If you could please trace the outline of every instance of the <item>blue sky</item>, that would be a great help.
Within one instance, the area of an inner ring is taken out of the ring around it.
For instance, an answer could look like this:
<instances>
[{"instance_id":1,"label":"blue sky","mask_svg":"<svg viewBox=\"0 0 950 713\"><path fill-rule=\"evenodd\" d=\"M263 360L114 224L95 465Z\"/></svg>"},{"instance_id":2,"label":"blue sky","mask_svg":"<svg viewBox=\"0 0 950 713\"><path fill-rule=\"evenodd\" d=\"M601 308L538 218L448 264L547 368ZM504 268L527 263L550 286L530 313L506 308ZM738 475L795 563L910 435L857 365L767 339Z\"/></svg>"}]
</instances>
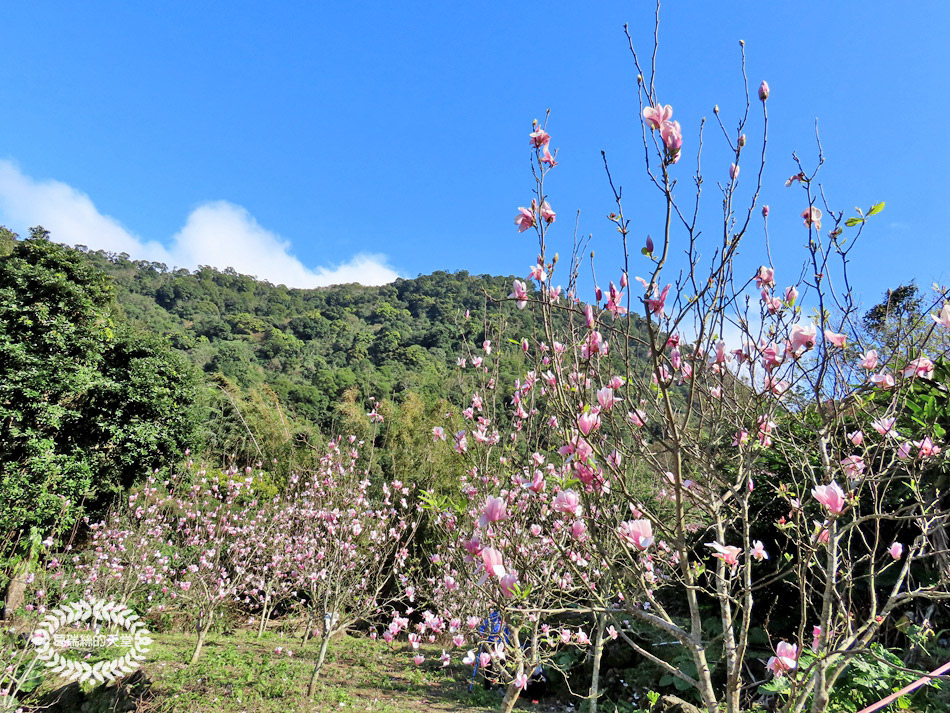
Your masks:
<instances>
[{"instance_id":1,"label":"blue sky","mask_svg":"<svg viewBox=\"0 0 950 713\"><path fill-rule=\"evenodd\" d=\"M612 274L616 235L604 216L613 208L599 155L605 149L639 235L659 233L655 194L644 181L634 69L621 28L626 21L641 52L651 46L653 9L650 2L510 2L302 2L6 3L0 10L7 59L0 66L0 221L21 232L40 222L58 239L190 267L209 263L300 286L352 279L375 282L442 269L499 274L525 274L537 247L512 225L517 206L530 202L527 136L532 119L552 110L550 129L560 162L546 186L559 217L553 237L563 255L569 251L574 211L602 261L598 272ZM771 86L769 159L763 201L771 205L770 229L777 267L800 263L802 195L783 183L794 172L791 151L814 164L814 120L818 118L827 161L821 176L830 203L844 210L885 200L888 207L870 227L851 267L866 303L905 280L948 282L943 225L949 148L941 125L948 109L950 6L943 2L894 2L667 3L662 12L658 89L684 127L686 158L677 166L685 193L693 165L697 124L717 103L730 127L743 109L737 42L745 39L751 87L766 78ZM730 159L715 131L706 132L704 221L712 235L719 204L714 182L725 179ZM741 258L753 266L763 261L760 232L755 232ZM758 146L756 117L749 143Z\"/></svg>"}]
</instances>

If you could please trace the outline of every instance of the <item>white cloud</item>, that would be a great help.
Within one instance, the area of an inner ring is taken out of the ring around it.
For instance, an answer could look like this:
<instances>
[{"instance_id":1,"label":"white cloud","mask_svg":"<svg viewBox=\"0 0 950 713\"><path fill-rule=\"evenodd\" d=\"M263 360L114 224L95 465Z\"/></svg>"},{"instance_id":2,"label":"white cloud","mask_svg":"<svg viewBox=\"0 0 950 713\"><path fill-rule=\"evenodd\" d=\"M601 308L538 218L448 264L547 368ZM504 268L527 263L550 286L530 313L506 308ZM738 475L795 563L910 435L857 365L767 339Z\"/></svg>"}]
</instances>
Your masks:
<instances>
[{"instance_id":1,"label":"white cloud","mask_svg":"<svg viewBox=\"0 0 950 713\"><path fill-rule=\"evenodd\" d=\"M0 159L0 222L20 231L31 225L43 225L57 242L86 245L90 249L129 254L133 259L143 259L191 269L203 264L219 268L232 267L238 272L292 287L312 287L352 282L368 285L387 284L400 276L388 263L384 255L360 253L342 264L309 268L292 254L290 242L261 226L247 210L224 200L202 204L189 214L182 229L172 237L168 247L156 241L146 241L130 232L115 219L100 213L87 195L64 183L54 180L37 181L24 174L11 162Z\"/></svg>"}]
</instances>

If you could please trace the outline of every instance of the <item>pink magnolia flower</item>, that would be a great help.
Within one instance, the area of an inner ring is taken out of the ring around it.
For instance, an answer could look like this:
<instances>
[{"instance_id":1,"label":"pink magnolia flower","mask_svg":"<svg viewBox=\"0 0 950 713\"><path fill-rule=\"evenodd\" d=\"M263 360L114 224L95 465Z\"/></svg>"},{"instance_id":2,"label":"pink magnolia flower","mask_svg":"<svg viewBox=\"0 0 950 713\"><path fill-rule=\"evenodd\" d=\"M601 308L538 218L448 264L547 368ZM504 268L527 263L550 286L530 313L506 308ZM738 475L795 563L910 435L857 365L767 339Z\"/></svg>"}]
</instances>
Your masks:
<instances>
[{"instance_id":1,"label":"pink magnolia flower","mask_svg":"<svg viewBox=\"0 0 950 713\"><path fill-rule=\"evenodd\" d=\"M585 436L589 435L592 431L597 429L600 425L600 420L599 413L592 410L583 413L578 416L577 421L578 428L583 434Z\"/></svg>"},{"instance_id":2,"label":"pink magnolia flower","mask_svg":"<svg viewBox=\"0 0 950 713\"><path fill-rule=\"evenodd\" d=\"M821 626L813 626L813 639L811 648L813 652L817 652L819 649L819 641L821 636L822 630Z\"/></svg>"},{"instance_id":3,"label":"pink magnolia flower","mask_svg":"<svg viewBox=\"0 0 950 713\"><path fill-rule=\"evenodd\" d=\"M729 171L730 179L735 180L738 176L740 172L740 168L736 163L731 163Z\"/></svg>"},{"instance_id":4,"label":"pink magnolia flower","mask_svg":"<svg viewBox=\"0 0 950 713\"><path fill-rule=\"evenodd\" d=\"M584 542L587 538L588 532L586 524L581 520L576 520L572 523L571 530L571 536L579 542Z\"/></svg>"},{"instance_id":5,"label":"pink magnolia flower","mask_svg":"<svg viewBox=\"0 0 950 713\"><path fill-rule=\"evenodd\" d=\"M946 328L950 329L950 303L945 303L940 312L936 315L931 315L932 319L938 324Z\"/></svg>"},{"instance_id":6,"label":"pink magnolia flower","mask_svg":"<svg viewBox=\"0 0 950 713\"><path fill-rule=\"evenodd\" d=\"M494 548L489 547L483 549L481 553L485 570L490 575L492 575L500 579L505 576L506 571L503 565L503 560L501 552Z\"/></svg>"},{"instance_id":7,"label":"pink magnolia flower","mask_svg":"<svg viewBox=\"0 0 950 713\"><path fill-rule=\"evenodd\" d=\"M758 540L753 541L753 546L750 552L750 555L759 561L770 558L762 542Z\"/></svg>"},{"instance_id":8,"label":"pink magnolia flower","mask_svg":"<svg viewBox=\"0 0 950 713\"><path fill-rule=\"evenodd\" d=\"M749 432L744 429L740 429L734 436L732 444L734 446L741 446L746 444L749 440Z\"/></svg>"},{"instance_id":9,"label":"pink magnolia flower","mask_svg":"<svg viewBox=\"0 0 950 713\"><path fill-rule=\"evenodd\" d=\"M519 212L514 219L514 223L518 228L519 232L524 232L535 225L535 217L532 211L525 207L518 207Z\"/></svg>"},{"instance_id":10,"label":"pink magnolia flower","mask_svg":"<svg viewBox=\"0 0 950 713\"><path fill-rule=\"evenodd\" d=\"M653 297L647 299L647 305L650 312L655 315L661 318L665 315L665 302L671 286L668 283L660 294L657 287L654 286Z\"/></svg>"},{"instance_id":11,"label":"pink magnolia flower","mask_svg":"<svg viewBox=\"0 0 950 713\"><path fill-rule=\"evenodd\" d=\"M799 293L795 286L791 286L786 288L785 293L785 300L786 304L791 305L798 299Z\"/></svg>"},{"instance_id":12,"label":"pink magnolia flower","mask_svg":"<svg viewBox=\"0 0 950 713\"><path fill-rule=\"evenodd\" d=\"M840 464L845 473L849 478L854 479L859 478L865 469L866 465L862 457L855 455L851 455L841 460Z\"/></svg>"},{"instance_id":13,"label":"pink magnolia flower","mask_svg":"<svg viewBox=\"0 0 950 713\"><path fill-rule=\"evenodd\" d=\"M524 673L520 673L515 676L513 683L516 687L523 690L527 688L528 684L528 675Z\"/></svg>"},{"instance_id":14,"label":"pink magnolia flower","mask_svg":"<svg viewBox=\"0 0 950 713\"><path fill-rule=\"evenodd\" d=\"M898 449L897 453L897 457L901 460L905 460L910 457L910 455L913 445L908 441L903 443Z\"/></svg>"},{"instance_id":15,"label":"pink magnolia flower","mask_svg":"<svg viewBox=\"0 0 950 713\"><path fill-rule=\"evenodd\" d=\"M655 106L649 106L643 109L642 114L644 120L649 127L653 130L659 129L667 122L671 119L673 112L673 108L669 105L663 106L658 104Z\"/></svg>"},{"instance_id":16,"label":"pink magnolia flower","mask_svg":"<svg viewBox=\"0 0 950 713\"><path fill-rule=\"evenodd\" d=\"M785 185L786 187L790 187L794 181L800 183L806 180L806 176L802 171L797 174L792 176L786 180Z\"/></svg>"},{"instance_id":17,"label":"pink magnolia flower","mask_svg":"<svg viewBox=\"0 0 950 713\"><path fill-rule=\"evenodd\" d=\"M540 209L541 218L548 224L550 224L554 222L556 218L556 213L551 207L546 200L542 202Z\"/></svg>"},{"instance_id":18,"label":"pink magnolia flower","mask_svg":"<svg viewBox=\"0 0 950 713\"><path fill-rule=\"evenodd\" d=\"M893 428L896 421L892 416L891 418L883 418L877 419L872 422L872 426L880 435L885 436L894 432Z\"/></svg>"},{"instance_id":19,"label":"pink magnolia flower","mask_svg":"<svg viewBox=\"0 0 950 713\"><path fill-rule=\"evenodd\" d=\"M929 358L922 356L908 362L902 373L904 377L915 376L925 378L931 378L934 370L934 364Z\"/></svg>"},{"instance_id":20,"label":"pink magnolia flower","mask_svg":"<svg viewBox=\"0 0 950 713\"><path fill-rule=\"evenodd\" d=\"M937 456L942 450L939 446L935 445L929 436L926 436L922 441L914 441L913 445L918 448L918 457L922 458L933 457Z\"/></svg>"},{"instance_id":21,"label":"pink magnolia flower","mask_svg":"<svg viewBox=\"0 0 950 713\"><path fill-rule=\"evenodd\" d=\"M479 523L483 527L492 522L496 522L507 518L506 502L504 498L489 496L486 501Z\"/></svg>"},{"instance_id":22,"label":"pink magnolia flower","mask_svg":"<svg viewBox=\"0 0 950 713\"><path fill-rule=\"evenodd\" d=\"M729 566L734 567L738 565L738 557L742 551L739 547L733 546L725 546L717 542L712 542L705 545L715 550L712 557L721 559Z\"/></svg>"},{"instance_id":23,"label":"pink magnolia flower","mask_svg":"<svg viewBox=\"0 0 950 713\"><path fill-rule=\"evenodd\" d=\"M483 669L490 665L491 661L491 654L487 652L481 652L478 657L479 665Z\"/></svg>"},{"instance_id":24,"label":"pink magnolia flower","mask_svg":"<svg viewBox=\"0 0 950 713\"><path fill-rule=\"evenodd\" d=\"M897 560L901 558L903 551L903 545L895 541L888 550L888 554L895 560Z\"/></svg>"},{"instance_id":25,"label":"pink magnolia flower","mask_svg":"<svg viewBox=\"0 0 950 713\"><path fill-rule=\"evenodd\" d=\"M766 374L764 381L764 392L771 393L777 396L781 396L790 388L790 384L786 381L775 378L770 374Z\"/></svg>"},{"instance_id":26,"label":"pink magnolia flower","mask_svg":"<svg viewBox=\"0 0 950 713\"><path fill-rule=\"evenodd\" d=\"M518 581L518 576L517 572L511 571L502 576L499 583L503 596L510 597L514 595L514 588Z\"/></svg>"},{"instance_id":27,"label":"pink magnolia flower","mask_svg":"<svg viewBox=\"0 0 950 713\"><path fill-rule=\"evenodd\" d=\"M873 348L862 354L859 365L866 370L872 370L876 368L879 359L878 352Z\"/></svg>"},{"instance_id":28,"label":"pink magnolia flower","mask_svg":"<svg viewBox=\"0 0 950 713\"><path fill-rule=\"evenodd\" d=\"M529 279L533 279L543 283L547 278L547 274L543 267L540 263L535 265L531 266L529 274Z\"/></svg>"},{"instance_id":29,"label":"pink magnolia flower","mask_svg":"<svg viewBox=\"0 0 950 713\"><path fill-rule=\"evenodd\" d=\"M576 492L570 489L566 489L559 492L555 498L551 508L555 511L568 515L580 516L582 509L579 497Z\"/></svg>"},{"instance_id":30,"label":"pink magnolia flower","mask_svg":"<svg viewBox=\"0 0 950 713\"><path fill-rule=\"evenodd\" d=\"M616 316L621 316L627 313L626 308L622 306L621 302L623 298L623 292L617 289L612 280L610 281L609 294L608 300L606 305L606 309Z\"/></svg>"},{"instance_id":31,"label":"pink magnolia flower","mask_svg":"<svg viewBox=\"0 0 950 713\"><path fill-rule=\"evenodd\" d=\"M825 339L833 346L840 348L844 348L846 340L846 335L844 334L835 333L827 329L824 332Z\"/></svg>"},{"instance_id":32,"label":"pink magnolia flower","mask_svg":"<svg viewBox=\"0 0 950 713\"><path fill-rule=\"evenodd\" d=\"M715 347L715 351L710 359L709 364L714 370L718 374L724 365L730 360L730 356L727 354L725 341L721 340L717 340Z\"/></svg>"},{"instance_id":33,"label":"pink magnolia flower","mask_svg":"<svg viewBox=\"0 0 950 713\"><path fill-rule=\"evenodd\" d=\"M620 400L614 395L613 388L609 387L605 387L598 390L596 395L599 403L603 410L608 411Z\"/></svg>"},{"instance_id":34,"label":"pink magnolia flower","mask_svg":"<svg viewBox=\"0 0 950 713\"><path fill-rule=\"evenodd\" d=\"M530 139L530 143L533 148L539 148L549 143L550 139L550 135L541 127L538 127L529 135Z\"/></svg>"},{"instance_id":35,"label":"pink magnolia flower","mask_svg":"<svg viewBox=\"0 0 950 713\"><path fill-rule=\"evenodd\" d=\"M516 304L519 309L523 309L527 305L528 295L525 283L517 279L513 281L513 291L509 296L509 298L513 298L517 300Z\"/></svg>"},{"instance_id":36,"label":"pink magnolia flower","mask_svg":"<svg viewBox=\"0 0 950 713\"><path fill-rule=\"evenodd\" d=\"M830 485L820 485L813 488L811 492L813 496L833 514L841 514L845 509L847 500L845 494L837 483L833 481Z\"/></svg>"},{"instance_id":37,"label":"pink magnolia flower","mask_svg":"<svg viewBox=\"0 0 950 713\"><path fill-rule=\"evenodd\" d=\"M761 300L766 307L768 312L773 315L778 313L781 309L783 305L782 299L772 296L765 288L761 292Z\"/></svg>"},{"instance_id":38,"label":"pink magnolia flower","mask_svg":"<svg viewBox=\"0 0 950 713\"><path fill-rule=\"evenodd\" d=\"M415 655L412 660L416 666L420 666L425 660L425 658L421 653Z\"/></svg>"},{"instance_id":39,"label":"pink magnolia flower","mask_svg":"<svg viewBox=\"0 0 950 713\"><path fill-rule=\"evenodd\" d=\"M853 445L858 446L862 445L864 441L864 436L863 431L859 430L848 434L848 440L852 442Z\"/></svg>"},{"instance_id":40,"label":"pink magnolia flower","mask_svg":"<svg viewBox=\"0 0 950 713\"><path fill-rule=\"evenodd\" d=\"M673 164L677 163L681 157L682 137L680 125L678 121L668 121L661 126L661 136L664 142L668 159Z\"/></svg>"},{"instance_id":41,"label":"pink magnolia flower","mask_svg":"<svg viewBox=\"0 0 950 713\"><path fill-rule=\"evenodd\" d=\"M776 647L776 656L771 657L768 662L766 667L770 671L777 677L781 676L786 672L797 669L798 648L797 646L781 640Z\"/></svg>"},{"instance_id":42,"label":"pink magnolia flower","mask_svg":"<svg viewBox=\"0 0 950 713\"><path fill-rule=\"evenodd\" d=\"M759 99L764 102L768 99L770 93L770 89L768 83L764 80L760 85L758 92Z\"/></svg>"},{"instance_id":43,"label":"pink magnolia flower","mask_svg":"<svg viewBox=\"0 0 950 713\"><path fill-rule=\"evenodd\" d=\"M797 356L803 352L814 347L816 340L817 329L814 323L810 323L804 326L800 324L795 324L792 328L790 343L790 351Z\"/></svg>"},{"instance_id":44,"label":"pink magnolia flower","mask_svg":"<svg viewBox=\"0 0 950 713\"><path fill-rule=\"evenodd\" d=\"M803 222L806 227L814 226L816 230L821 231L821 223L822 211L815 206L811 206L802 213Z\"/></svg>"},{"instance_id":45,"label":"pink magnolia flower","mask_svg":"<svg viewBox=\"0 0 950 713\"><path fill-rule=\"evenodd\" d=\"M893 376L885 371L882 371L870 377L870 382L882 389L889 389L894 387L895 383Z\"/></svg>"},{"instance_id":46,"label":"pink magnolia flower","mask_svg":"<svg viewBox=\"0 0 950 713\"><path fill-rule=\"evenodd\" d=\"M670 362L672 367L674 371L678 371L681 367L682 363L681 353L678 348L671 349L670 358Z\"/></svg>"},{"instance_id":47,"label":"pink magnolia flower","mask_svg":"<svg viewBox=\"0 0 950 713\"><path fill-rule=\"evenodd\" d=\"M758 418L759 427L758 432L758 441L762 447L767 448L772 444L771 433L777 424L769 419L767 415L763 415Z\"/></svg>"},{"instance_id":48,"label":"pink magnolia flower","mask_svg":"<svg viewBox=\"0 0 950 713\"><path fill-rule=\"evenodd\" d=\"M554 158L550 151L549 147L546 143L542 148L542 157L540 158L540 162L548 165L553 168L558 162Z\"/></svg>"},{"instance_id":49,"label":"pink magnolia flower","mask_svg":"<svg viewBox=\"0 0 950 713\"><path fill-rule=\"evenodd\" d=\"M653 544L654 540L651 521L646 519L637 519L622 522L618 528L618 533L621 538L634 546L641 551L645 550Z\"/></svg>"}]
</instances>

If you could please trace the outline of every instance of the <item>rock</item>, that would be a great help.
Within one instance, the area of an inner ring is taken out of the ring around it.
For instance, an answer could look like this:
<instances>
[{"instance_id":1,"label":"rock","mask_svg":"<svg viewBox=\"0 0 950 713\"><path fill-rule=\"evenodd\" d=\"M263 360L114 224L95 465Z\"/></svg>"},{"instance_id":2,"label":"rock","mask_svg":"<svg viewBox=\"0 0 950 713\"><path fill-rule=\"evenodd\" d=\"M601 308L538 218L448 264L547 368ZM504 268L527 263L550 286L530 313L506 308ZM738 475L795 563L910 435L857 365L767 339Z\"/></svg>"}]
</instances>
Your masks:
<instances>
[{"instance_id":1,"label":"rock","mask_svg":"<svg viewBox=\"0 0 950 713\"><path fill-rule=\"evenodd\" d=\"M696 706L677 697L672 695L662 695L650 713L704 713L704 711Z\"/></svg>"}]
</instances>

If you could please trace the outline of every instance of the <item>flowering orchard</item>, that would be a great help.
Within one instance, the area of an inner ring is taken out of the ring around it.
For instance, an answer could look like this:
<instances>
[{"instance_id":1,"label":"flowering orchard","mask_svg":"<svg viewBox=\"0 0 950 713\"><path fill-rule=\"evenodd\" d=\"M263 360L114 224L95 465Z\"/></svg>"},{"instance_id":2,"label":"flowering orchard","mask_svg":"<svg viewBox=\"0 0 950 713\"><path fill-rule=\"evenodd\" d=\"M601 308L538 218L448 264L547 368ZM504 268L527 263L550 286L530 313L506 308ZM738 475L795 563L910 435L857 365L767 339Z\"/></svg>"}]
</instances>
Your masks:
<instances>
[{"instance_id":1,"label":"flowering orchard","mask_svg":"<svg viewBox=\"0 0 950 713\"><path fill-rule=\"evenodd\" d=\"M734 159L715 176L723 209L718 227L699 232L704 122L678 117L655 89L655 65L644 68L635 50L646 175L663 209L660 225L643 227L626 216L619 188L611 218L623 246L623 262L606 268L612 279L590 297L579 294L579 248L565 274L549 243L557 218L546 186L559 162L546 124L535 123L529 137L533 158L533 199L515 213L516 229L536 236L538 256L527 277L513 282L511 306L537 311L536 332L495 337L497 343L516 342L528 365L513 389L505 420L485 406L500 403L492 373L492 341L459 362L473 373L471 401L460 428L440 427L432 433L468 467L460 499L430 494L427 504L444 535L423 579L433 605L420 631L450 629L454 644L508 685L502 709L510 711L534 667L549 660L557 646L587 646L589 636L562 623L604 617L610 631L682 690L690 690L706 711L740 711L761 695L770 695L780 711L827 711L836 684L896 618L948 597L947 497L937 486L945 434L934 405L935 370L945 370L950 310L945 290L937 289L929 316L903 332L899 343L877 345L861 327L846 264L855 243L883 203L850 218L830 205L818 180L821 156L811 169L796 157L785 190L797 190L802 208L799 224L780 227L804 246L800 264L772 265L769 248L769 206L763 202L770 88L766 82L749 92L735 131L726 128L716 107L715 124ZM739 247L761 254L761 267L744 275L735 266ZM507 636L479 633L478 625L489 610L497 612ZM678 189L690 179L697 188L690 196Z\"/></svg>"},{"instance_id":2,"label":"flowering orchard","mask_svg":"<svg viewBox=\"0 0 950 713\"><path fill-rule=\"evenodd\" d=\"M356 622L375 615L385 603L387 585L405 564L414 525L414 509L408 504L409 488L398 482L373 485L366 474L360 441L331 440L316 470L306 475L294 475L282 492L270 499L259 498L258 478L252 468L213 473L193 468L162 482L151 477L108 522L90 524L90 546L62 561L54 557L48 563L44 577L60 596L93 595L131 603L144 614L179 614L194 627L198 637L190 661L195 664L214 623L235 610L259 617L258 632L275 613L304 612L306 640L312 631L320 643L310 687L312 693L332 635Z\"/></svg>"}]
</instances>

